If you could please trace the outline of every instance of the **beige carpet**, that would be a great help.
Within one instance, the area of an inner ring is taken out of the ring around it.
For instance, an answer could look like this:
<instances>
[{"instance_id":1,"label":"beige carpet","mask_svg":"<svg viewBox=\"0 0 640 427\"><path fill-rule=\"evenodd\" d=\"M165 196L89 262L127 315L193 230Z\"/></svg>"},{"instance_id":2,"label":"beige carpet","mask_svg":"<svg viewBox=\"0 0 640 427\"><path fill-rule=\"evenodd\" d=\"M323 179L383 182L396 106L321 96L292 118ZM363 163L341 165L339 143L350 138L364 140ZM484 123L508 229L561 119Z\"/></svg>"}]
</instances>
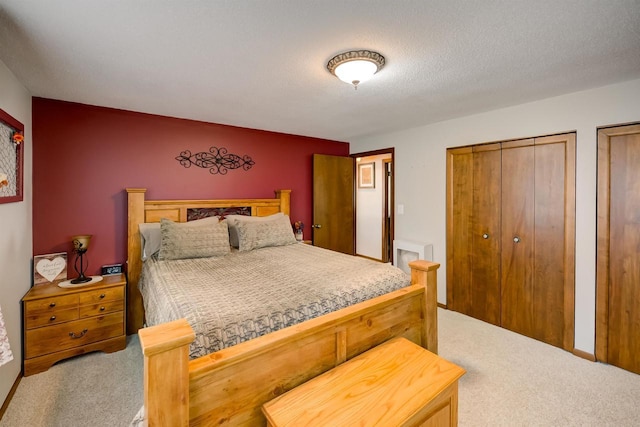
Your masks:
<instances>
[{"instance_id":1,"label":"beige carpet","mask_svg":"<svg viewBox=\"0 0 640 427\"><path fill-rule=\"evenodd\" d=\"M640 376L614 367L586 361L559 349L451 311L439 310L440 355L467 369L460 382L459 425L464 426L640 426ZM91 426L127 426L142 404L142 359L137 336L130 339L126 350L112 354L94 353L57 364L48 371L23 379L4 417L0 422L0 426L58 427Z\"/></svg>"},{"instance_id":2,"label":"beige carpet","mask_svg":"<svg viewBox=\"0 0 640 427\"><path fill-rule=\"evenodd\" d=\"M466 369L468 373L461 378L459 392L459 422L461 426L640 426L640 376L609 365L591 362L577 357L567 352L543 343L448 310L439 310L439 354Z\"/></svg>"},{"instance_id":3,"label":"beige carpet","mask_svg":"<svg viewBox=\"0 0 640 427\"><path fill-rule=\"evenodd\" d=\"M127 348L119 352L108 354L98 352L76 357L58 363L45 372L23 378L5 414L0 422L0 427L73 427L77 426L90 427L104 427L127 426L143 404L142 387L143 363L137 335L128 337Z\"/></svg>"}]
</instances>

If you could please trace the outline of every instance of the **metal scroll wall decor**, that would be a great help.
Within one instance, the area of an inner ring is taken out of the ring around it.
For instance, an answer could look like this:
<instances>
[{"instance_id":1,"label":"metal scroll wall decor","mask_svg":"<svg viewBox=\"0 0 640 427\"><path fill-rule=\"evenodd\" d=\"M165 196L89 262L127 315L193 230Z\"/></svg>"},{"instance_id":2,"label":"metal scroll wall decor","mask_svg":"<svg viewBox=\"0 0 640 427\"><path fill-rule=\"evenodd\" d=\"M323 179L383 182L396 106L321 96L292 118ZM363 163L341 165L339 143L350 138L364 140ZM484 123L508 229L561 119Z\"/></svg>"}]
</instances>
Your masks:
<instances>
[{"instance_id":1,"label":"metal scroll wall decor","mask_svg":"<svg viewBox=\"0 0 640 427\"><path fill-rule=\"evenodd\" d=\"M210 174L219 174L223 175L227 174L228 170L239 169L241 168L247 172L255 163L249 155L240 156L235 154L229 154L227 149L223 147L211 147L208 152L203 152L193 153L189 150L182 151L176 158L184 168L189 168L193 165L202 168L209 169Z\"/></svg>"}]
</instances>

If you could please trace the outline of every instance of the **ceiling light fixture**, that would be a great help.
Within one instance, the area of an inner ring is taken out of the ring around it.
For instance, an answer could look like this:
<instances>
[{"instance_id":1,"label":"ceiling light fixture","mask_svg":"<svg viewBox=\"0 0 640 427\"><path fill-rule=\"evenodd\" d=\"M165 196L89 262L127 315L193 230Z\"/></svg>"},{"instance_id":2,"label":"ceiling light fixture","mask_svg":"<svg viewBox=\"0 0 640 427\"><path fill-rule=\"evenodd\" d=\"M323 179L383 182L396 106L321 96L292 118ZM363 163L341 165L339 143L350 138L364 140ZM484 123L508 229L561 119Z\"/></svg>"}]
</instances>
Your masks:
<instances>
[{"instance_id":1,"label":"ceiling light fixture","mask_svg":"<svg viewBox=\"0 0 640 427\"><path fill-rule=\"evenodd\" d=\"M370 79L373 75L384 67L385 63L385 58L379 53L367 50L358 50L341 53L333 57L327 64L327 69L333 74L341 80L354 86L357 91L358 84Z\"/></svg>"}]
</instances>

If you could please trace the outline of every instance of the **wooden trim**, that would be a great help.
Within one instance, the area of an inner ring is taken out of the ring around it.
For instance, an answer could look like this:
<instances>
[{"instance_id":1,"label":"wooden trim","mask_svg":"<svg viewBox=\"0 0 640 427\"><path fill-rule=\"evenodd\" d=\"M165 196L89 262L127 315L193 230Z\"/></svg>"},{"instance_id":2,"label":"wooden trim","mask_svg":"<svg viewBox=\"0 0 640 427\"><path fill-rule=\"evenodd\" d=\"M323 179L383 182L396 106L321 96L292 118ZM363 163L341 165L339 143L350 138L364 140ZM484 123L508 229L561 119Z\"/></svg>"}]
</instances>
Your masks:
<instances>
[{"instance_id":1,"label":"wooden trim","mask_svg":"<svg viewBox=\"0 0 640 427\"><path fill-rule=\"evenodd\" d=\"M593 362L597 361L595 355L581 350L577 349L574 348L572 352L575 356L585 359L589 361Z\"/></svg>"},{"instance_id":2,"label":"wooden trim","mask_svg":"<svg viewBox=\"0 0 640 427\"><path fill-rule=\"evenodd\" d=\"M12 386L0 409L0 420L1 420L6 412L11 401L17 390L18 386L20 382L23 377L22 373L20 372L17 377Z\"/></svg>"},{"instance_id":3,"label":"wooden trim","mask_svg":"<svg viewBox=\"0 0 640 427\"><path fill-rule=\"evenodd\" d=\"M610 263L609 243L610 237L610 137L640 133L640 124L633 124L613 127L599 128L597 132L597 224L596 273L596 306L595 359L601 362L608 363L608 319Z\"/></svg>"},{"instance_id":4,"label":"wooden trim","mask_svg":"<svg viewBox=\"0 0 640 427\"><path fill-rule=\"evenodd\" d=\"M522 139L507 141L501 143L501 148L504 149L518 148L523 147L530 146L535 144L535 142L538 138L531 138L527 139Z\"/></svg>"},{"instance_id":5,"label":"wooden trim","mask_svg":"<svg viewBox=\"0 0 640 427\"><path fill-rule=\"evenodd\" d=\"M145 200L146 188L127 188L128 200L128 208L127 271L128 275L127 296L127 334L134 334L144 325L144 312L141 295L137 287L142 266L140 240L138 225L145 222L159 222L161 217L166 217L178 222L186 222L188 209L200 208L250 207L253 216L265 216L279 212L290 215L290 189L275 190L276 197L272 199L223 199L201 200Z\"/></svg>"},{"instance_id":6,"label":"wooden trim","mask_svg":"<svg viewBox=\"0 0 640 427\"><path fill-rule=\"evenodd\" d=\"M378 262L384 262L383 260L379 259L378 259L364 255L356 254L355 256L362 258L367 259Z\"/></svg>"},{"instance_id":7,"label":"wooden trim","mask_svg":"<svg viewBox=\"0 0 640 427\"><path fill-rule=\"evenodd\" d=\"M563 346L565 350L570 351L574 348L575 338L575 249L576 217L576 133L562 135L566 138L565 143L565 212L564 267L564 329ZM541 143L546 143L547 138L541 138ZM538 144L538 138L535 143Z\"/></svg>"}]
</instances>

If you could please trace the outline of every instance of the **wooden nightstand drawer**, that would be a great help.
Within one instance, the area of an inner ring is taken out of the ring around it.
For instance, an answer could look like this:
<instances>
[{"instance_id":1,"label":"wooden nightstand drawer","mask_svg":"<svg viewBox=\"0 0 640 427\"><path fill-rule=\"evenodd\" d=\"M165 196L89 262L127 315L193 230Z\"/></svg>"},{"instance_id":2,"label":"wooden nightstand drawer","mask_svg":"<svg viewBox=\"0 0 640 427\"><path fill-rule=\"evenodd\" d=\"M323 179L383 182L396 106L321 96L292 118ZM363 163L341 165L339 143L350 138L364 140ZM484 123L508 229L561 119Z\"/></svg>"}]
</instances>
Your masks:
<instances>
[{"instance_id":1,"label":"wooden nightstand drawer","mask_svg":"<svg viewBox=\"0 0 640 427\"><path fill-rule=\"evenodd\" d=\"M79 295L81 305L99 303L103 301L121 300L124 299L124 287L111 287L113 288L102 289L91 291L86 292Z\"/></svg>"},{"instance_id":2,"label":"wooden nightstand drawer","mask_svg":"<svg viewBox=\"0 0 640 427\"><path fill-rule=\"evenodd\" d=\"M122 312L118 312L102 316L69 322L45 328L39 328L26 331L26 339L25 352L27 358L31 358L112 338L120 336L124 334L124 322Z\"/></svg>"},{"instance_id":3,"label":"wooden nightstand drawer","mask_svg":"<svg viewBox=\"0 0 640 427\"><path fill-rule=\"evenodd\" d=\"M78 307L65 310L57 309L49 313L43 312L37 312L33 314L27 313L25 315L26 328L31 329L43 326L56 324L70 321L78 319Z\"/></svg>"},{"instance_id":4,"label":"wooden nightstand drawer","mask_svg":"<svg viewBox=\"0 0 640 427\"><path fill-rule=\"evenodd\" d=\"M72 295L52 296L36 300L25 302L25 313L28 315L36 313L52 313L56 311L77 307L79 299L77 294Z\"/></svg>"},{"instance_id":5,"label":"wooden nightstand drawer","mask_svg":"<svg viewBox=\"0 0 640 427\"><path fill-rule=\"evenodd\" d=\"M124 300L117 301L106 301L101 303L81 306L79 310L79 317L83 318L101 315L124 310Z\"/></svg>"}]
</instances>

